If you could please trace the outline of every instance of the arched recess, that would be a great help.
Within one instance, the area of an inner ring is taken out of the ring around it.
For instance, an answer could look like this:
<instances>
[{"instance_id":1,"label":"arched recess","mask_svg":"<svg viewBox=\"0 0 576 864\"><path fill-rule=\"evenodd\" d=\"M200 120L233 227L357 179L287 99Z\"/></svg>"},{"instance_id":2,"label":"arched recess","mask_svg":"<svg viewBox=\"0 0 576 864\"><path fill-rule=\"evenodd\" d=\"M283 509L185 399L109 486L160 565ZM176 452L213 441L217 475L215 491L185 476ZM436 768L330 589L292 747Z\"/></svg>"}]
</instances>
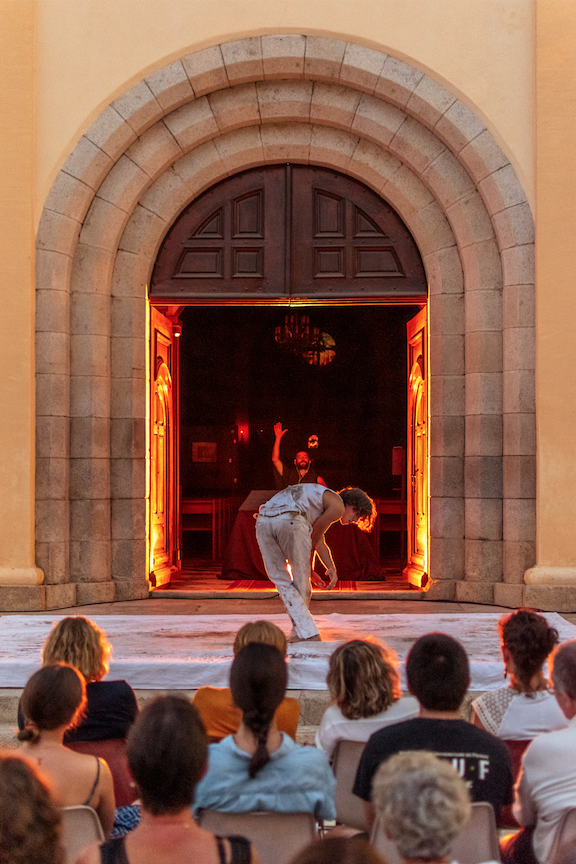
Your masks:
<instances>
[{"instance_id":1,"label":"arched recess","mask_svg":"<svg viewBox=\"0 0 576 864\"><path fill-rule=\"evenodd\" d=\"M146 500L145 383L146 287L161 240L182 209L213 183L254 165L285 161L323 165L362 180L392 205L410 229L420 249L430 286L431 462L431 588L426 596L490 602L518 596L525 569L534 562L535 490L533 221L513 167L490 133L468 107L429 76L391 56L342 41L299 35L271 35L215 46L182 58L147 78L109 105L78 143L51 188L39 227L37 261L37 564L45 571L47 605L146 596Z\"/></svg>"}]
</instances>

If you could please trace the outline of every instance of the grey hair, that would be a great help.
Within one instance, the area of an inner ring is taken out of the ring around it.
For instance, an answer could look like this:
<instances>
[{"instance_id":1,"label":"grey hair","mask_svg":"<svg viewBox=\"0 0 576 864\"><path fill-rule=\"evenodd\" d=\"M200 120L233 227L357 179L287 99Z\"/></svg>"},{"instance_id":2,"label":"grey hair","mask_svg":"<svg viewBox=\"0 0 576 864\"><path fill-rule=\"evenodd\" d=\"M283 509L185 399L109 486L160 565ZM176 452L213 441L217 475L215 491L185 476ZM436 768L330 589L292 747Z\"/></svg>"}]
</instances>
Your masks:
<instances>
[{"instance_id":1,"label":"grey hair","mask_svg":"<svg viewBox=\"0 0 576 864\"><path fill-rule=\"evenodd\" d=\"M470 816L471 810L470 797L465 783L450 763L425 751L407 751L392 756L379 767L374 777L372 789L372 802L387 834L397 846L401 856L407 859L433 860L444 856Z\"/></svg>"},{"instance_id":2,"label":"grey hair","mask_svg":"<svg viewBox=\"0 0 576 864\"><path fill-rule=\"evenodd\" d=\"M552 656L552 669L551 676L555 689L564 693L573 700L576 700L576 640L570 640L557 647Z\"/></svg>"}]
</instances>

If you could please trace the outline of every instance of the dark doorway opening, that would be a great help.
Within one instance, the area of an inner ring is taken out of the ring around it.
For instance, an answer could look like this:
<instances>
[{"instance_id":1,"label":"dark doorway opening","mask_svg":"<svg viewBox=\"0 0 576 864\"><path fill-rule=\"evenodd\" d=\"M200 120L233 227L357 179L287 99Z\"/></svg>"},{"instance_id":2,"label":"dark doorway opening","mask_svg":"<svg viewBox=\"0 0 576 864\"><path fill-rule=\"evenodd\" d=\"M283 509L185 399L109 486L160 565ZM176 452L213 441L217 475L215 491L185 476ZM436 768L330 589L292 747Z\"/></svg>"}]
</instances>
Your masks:
<instances>
[{"instance_id":1,"label":"dark doorway opening","mask_svg":"<svg viewBox=\"0 0 576 864\"><path fill-rule=\"evenodd\" d=\"M359 486L376 498L399 497L400 478L392 475L392 447L406 445L406 323L419 309L415 306L362 306L346 305L305 307L186 307L181 315L180 362L180 481L184 498L232 495L240 502L254 489L274 489L271 452L274 439L273 424L280 421L289 429L282 442L282 460L291 465L296 451L307 448L309 436L318 436L319 448L310 451L316 468L332 489L348 485ZM332 338L333 357L327 365L313 365L304 357L286 350L275 339L275 328L283 325L287 313L307 314L311 323ZM190 535L185 538L183 558L209 552L205 537ZM399 556L399 534L388 533L382 535L382 558Z\"/></svg>"}]
</instances>

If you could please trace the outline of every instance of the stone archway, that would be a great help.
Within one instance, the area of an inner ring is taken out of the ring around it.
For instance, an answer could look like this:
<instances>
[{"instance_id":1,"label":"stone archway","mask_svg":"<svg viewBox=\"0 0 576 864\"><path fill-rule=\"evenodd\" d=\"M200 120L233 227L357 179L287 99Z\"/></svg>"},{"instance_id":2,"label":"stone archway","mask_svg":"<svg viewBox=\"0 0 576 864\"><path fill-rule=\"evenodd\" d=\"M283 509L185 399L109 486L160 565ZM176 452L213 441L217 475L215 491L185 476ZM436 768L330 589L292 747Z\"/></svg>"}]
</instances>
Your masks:
<instances>
[{"instance_id":1,"label":"stone archway","mask_svg":"<svg viewBox=\"0 0 576 864\"><path fill-rule=\"evenodd\" d=\"M392 57L350 43L310 36L270 35L216 46L184 57L145 79L107 107L79 142L56 179L45 206L38 235L37 328L37 563L45 572L47 606L146 596L146 500L145 379L146 288L156 253L169 226L188 203L216 181L254 165L286 161L325 165L361 180L389 201L409 227L422 253L430 286L431 446L431 587L427 597L493 602L495 589L498 602L521 603L524 570L534 562L535 485L533 225L529 207L513 168L488 131L470 109L430 77Z\"/></svg>"}]
</instances>

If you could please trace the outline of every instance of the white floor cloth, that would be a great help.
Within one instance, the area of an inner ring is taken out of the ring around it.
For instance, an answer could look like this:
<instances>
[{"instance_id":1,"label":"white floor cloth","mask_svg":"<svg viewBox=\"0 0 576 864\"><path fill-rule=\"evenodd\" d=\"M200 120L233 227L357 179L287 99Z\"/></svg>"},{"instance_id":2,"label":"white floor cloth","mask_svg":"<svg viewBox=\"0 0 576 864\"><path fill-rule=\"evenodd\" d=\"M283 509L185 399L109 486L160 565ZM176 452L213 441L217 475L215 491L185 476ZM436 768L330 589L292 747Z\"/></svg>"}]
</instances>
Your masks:
<instances>
[{"instance_id":1,"label":"white floor cloth","mask_svg":"<svg viewBox=\"0 0 576 864\"><path fill-rule=\"evenodd\" d=\"M255 615L189 616L130 616L112 615L92 618L106 633L113 647L113 657L108 679L126 679L135 689L195 689L204 685L227 687L234 635L243 624L256 619ZM371 636L384 641L397 652L402 673L406 655L416 639L429 632L445 632L462 642L470 658L471 690L489 690L503 686L503 665L500 653L497 626L501 613L458 614L362 615L333 613L314 617L324 642L296 643L289 646L289 689L324 690L329 657L339 642ZM0 687L23 687L31 674L40 666L42 646L53 624L65 616L14 616L0 617ZM560 641L576 638L576 628L556 613L546 613L546 619L559 631ZM291 625L286 614L265 616L288 634Z\"/></svg>"}]
</instances>

